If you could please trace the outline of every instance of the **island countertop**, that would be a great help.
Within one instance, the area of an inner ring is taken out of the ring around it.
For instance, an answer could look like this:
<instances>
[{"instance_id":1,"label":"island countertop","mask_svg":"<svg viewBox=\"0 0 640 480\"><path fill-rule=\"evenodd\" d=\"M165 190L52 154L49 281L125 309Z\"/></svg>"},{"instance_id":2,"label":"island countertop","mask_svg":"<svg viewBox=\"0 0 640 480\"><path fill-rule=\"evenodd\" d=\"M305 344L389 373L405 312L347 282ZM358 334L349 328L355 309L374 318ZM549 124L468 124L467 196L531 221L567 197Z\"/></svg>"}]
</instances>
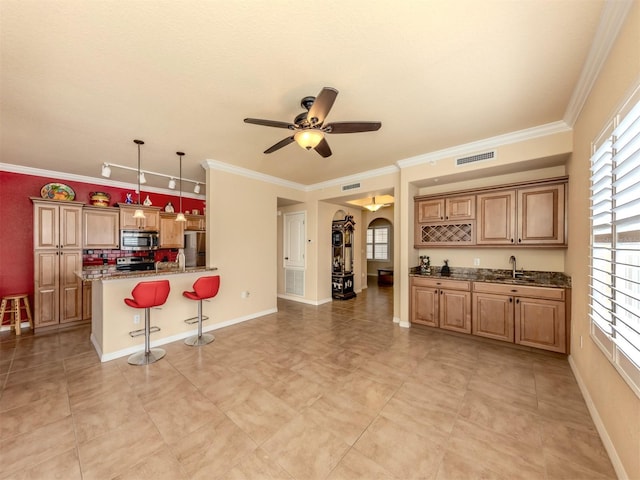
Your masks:
<instances>
[{"instance_id":1,"label":"island countertop","mask_svg":"<svg viewBox=\"0 0 640 480\"><path fill-rule=\"evenodd\" d=\"M138 278L151 277L161 275L170 275L216 271L218 267L206 267L202 266L194 267L186 267L183 271L177 268L159 269L147 271L121 271L115 270L114 266L110 265L106 266L97 266L83 267L82 271L76 272L76 275L83 281L108 280Z\"/></svg>"}]
</instances>

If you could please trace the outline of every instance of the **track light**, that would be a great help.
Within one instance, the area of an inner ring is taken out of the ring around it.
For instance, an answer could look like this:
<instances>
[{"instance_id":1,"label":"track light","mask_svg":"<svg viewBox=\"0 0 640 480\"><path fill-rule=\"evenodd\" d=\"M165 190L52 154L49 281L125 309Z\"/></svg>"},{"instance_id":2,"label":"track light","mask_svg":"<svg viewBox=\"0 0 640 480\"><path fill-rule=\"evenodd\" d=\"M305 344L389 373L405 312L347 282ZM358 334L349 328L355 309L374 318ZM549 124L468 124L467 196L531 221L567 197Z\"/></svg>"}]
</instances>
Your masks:
<instances>
[{"instance_id":1,"label":"track light","mask_svg":"<svg viewBox=\"0 0 640 480\"><path fill-rule=\"evenodd\" d=\"M176 182L174 178L171 178L168 185L168 188L174 190L176 186Z\"/></svg>"},{"instance_id":2,"label":"track light","mask_svg":"<svg viewBox=\"0 0 640 480\"><path fill-rule=\"evenodd\" d=\"M106 178L109 178L111 175L111 169L108 164L104 163L102 167L101 175Z\"/></svg>"},{"instance_id":3,"label":"track light","mask_svg":"<svg viewBox=\"0 0 640 480\"><path fill-rule=\"evenodd\" d=\"M146 180L144 172L141 172L139 175L139 183L144 184L146 183Z\"/></svg>"},{"instance_id":4,"label":"track light","mask_svg":"<svg viewBox=\"0 0 640 480\"><path fill-rule=\"evenodd\" d=\"M101 176L109 179L114 168L135 172L136 174L136 184L138 185L148 183L145 175L151 175L151 181L155 181L153 177L159 177L167 179L168 189L173 190L177 189L178 183L179 180L191 183L195 186L194 193L198 194L202 191L201 187L206 184L199 180L184 178L148 170L142 170L138 164L137 168L111 163L106 163L106 162L101 165ZM141 141L139 145L143 145L145 143ZM139 193L139 188L134 192Z\"/></svg>"},{"instance_id":5,"label":"track light","mask_svg":"<svg viewBox=\"0 0 640 480\"><path fill-rule=\"evenodd\" d=\"M199 194L200 192L200 184L198 183L197 182L194 188L194 192L195 194Z\"/></svg>"}]
</instances>

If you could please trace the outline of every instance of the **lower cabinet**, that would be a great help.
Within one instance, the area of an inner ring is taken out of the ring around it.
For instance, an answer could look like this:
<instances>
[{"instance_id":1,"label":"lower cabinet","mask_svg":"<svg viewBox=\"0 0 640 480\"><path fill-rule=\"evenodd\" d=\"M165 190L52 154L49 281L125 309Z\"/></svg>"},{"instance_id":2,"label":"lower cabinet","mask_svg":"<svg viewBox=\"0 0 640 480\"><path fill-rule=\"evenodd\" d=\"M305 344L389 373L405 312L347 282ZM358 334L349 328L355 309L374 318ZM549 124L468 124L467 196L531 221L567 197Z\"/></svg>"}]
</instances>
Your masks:
<instances>
[{"instance_id":1,"label":"lower cabinet","mask_svg":"<svg viewBox=\"0 0 640 480\"><path fill-rule=\"evenodd\" d=\"M81 283L75 272L82 271L82 255L81 250L73 251L53 250L51 251L36 251L35 260L35 270L34 274L35 288L34 327L40 327L81 320L82 316L82 300Z\"/></svg>"},{"instance_id":2,"label":"lower cabinet","mask_svg":"<svg viewBox=\"0 0 640 480\"><path fill-rule=\"evenodd\" d=\"M431 277L411 276L410 281L410 318L412 323L425 325L561 353L568 353L568 303L570 290L559 288L444 279L440 277Z\"/></svg>"},{"instance_id":3,"label":"lower cabinet","mask_svg":"<svg viewBox=\"0 0 640 480\"><path fill-rule=\"evenodd\" d=\"M555 288L473 282L473 309L472 334L561 353L567 353L567 324L565 289Z\"/></svg>"},{"instance_id":4,"label":"lower cabinet","mask_svg":"<svg viewBox=\"0 0 640 480\"><path fill-rule=\"evenodd\" d=\"M92 281L83 281L82 286L82 320L90 320L92 316Z\"/></svg>"},{"instance_id":5,"label":"lower cabinet","mask_svg":"<svg viewBox=\"0 0 640 480\"><path fill-rule=\"evenodd\" d=\"M411 295L410 314L412 322L464 333L471 333L471 302L470 283L465 281L411 277Z\"/></svg>"}]
</instances>

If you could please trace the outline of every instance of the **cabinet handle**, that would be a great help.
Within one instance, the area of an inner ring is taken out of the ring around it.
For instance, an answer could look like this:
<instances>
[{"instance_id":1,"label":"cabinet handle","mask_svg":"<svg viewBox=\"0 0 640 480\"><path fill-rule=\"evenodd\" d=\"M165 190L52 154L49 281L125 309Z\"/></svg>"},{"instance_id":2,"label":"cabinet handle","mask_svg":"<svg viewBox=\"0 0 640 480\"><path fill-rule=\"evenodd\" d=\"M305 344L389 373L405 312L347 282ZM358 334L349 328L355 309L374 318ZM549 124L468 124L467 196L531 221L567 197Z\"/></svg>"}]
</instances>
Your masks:
<instances>
[{"instance_id":1,"label":"cabinet handle","mask_svg":"<svg viewBox=\"0 0 640 480\"><path fill-rule=\"evenodd\" d=\"M516 304L519 304L520 302L518 298L516 301Z\"/></svg>"},{"instance_id":2,"label":"cabinet handle","mask_svg":"<svg viewBox=\"0 0 640 480\"><path fill-rule=\"evenodd\" d=\"M438 294L438 289L437 289L433 292L436 294Z\"/></svg>"},{"instance_id":3,"label":"cabinet handle","mask_svg":"<svg viewBox=\"0 0 640 480\"><path fill-rule=\"evenodd\" d=\"M440 290L440 295L444 294L443 293L443 290Z\"/></svg>"},{"instance_id":4,"label":"cabinet handle","mask_svg":"<svg viewBox=\"0 0 640 480\"><path fill-rule=\"evenodd\" d=\"M514 243L514 239L512 237L510 241L512 243Z\"/></svg>"},{"instance_id":5,"label":"cabinet handle","mask_svg":"<svg viewBox=\"0 0 640 480\"><path fill-rule=\"evenodd\" d=\"M513 302L513 298L511 296L509 299L509 303L512 303Z\"/></svg>"},{"instance_id":6,"label":"cabinet handle","mask_svg":"<svg viewBox=\"0 0 640 480\"><path fill-rule=\"evenodd\" d=\"M520 239L518 239L518 243L521 243L523 241Z\"/></svg>"}]
</instances>

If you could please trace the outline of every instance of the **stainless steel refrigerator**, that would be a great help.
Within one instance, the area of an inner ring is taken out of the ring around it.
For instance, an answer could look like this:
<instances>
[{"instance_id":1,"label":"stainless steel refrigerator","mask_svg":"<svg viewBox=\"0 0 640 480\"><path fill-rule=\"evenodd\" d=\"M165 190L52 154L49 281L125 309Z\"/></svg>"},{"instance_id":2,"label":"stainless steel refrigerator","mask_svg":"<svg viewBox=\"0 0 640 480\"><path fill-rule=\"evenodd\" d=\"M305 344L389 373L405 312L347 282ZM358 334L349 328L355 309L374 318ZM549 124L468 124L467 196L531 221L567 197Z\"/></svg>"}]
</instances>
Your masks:
<instances>
[{"instance_id":1,"label":"stainless steel refrigerator","mask_svg":"<svg viewBox=\"0 0 640 480\"><path fill-rule=\"evenodd\" d=\"M185 260L185 267L206 266L206 232L189 231L191 232L185 232L184 250Z\"/></svg>"}]
</instances>

